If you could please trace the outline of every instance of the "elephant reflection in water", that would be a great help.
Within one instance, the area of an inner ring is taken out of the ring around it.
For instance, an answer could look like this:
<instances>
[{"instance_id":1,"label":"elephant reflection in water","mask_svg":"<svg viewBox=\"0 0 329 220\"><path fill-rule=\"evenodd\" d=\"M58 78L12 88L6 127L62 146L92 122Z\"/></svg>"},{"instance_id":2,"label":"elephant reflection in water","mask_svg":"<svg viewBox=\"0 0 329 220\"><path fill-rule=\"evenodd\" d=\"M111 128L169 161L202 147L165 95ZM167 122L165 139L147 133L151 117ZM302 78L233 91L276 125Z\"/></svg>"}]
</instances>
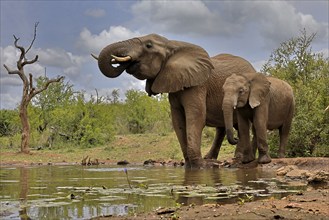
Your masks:
<instances>
[{"instance_id":1,"label":"elephant reflection in water","mask_svg":"<svg viewBox=\"0 0 329 220\"><path fill-rule=\"evenodd\" d=\"M172 121L175 132L181 147L187 168L196 168L212 166L213 163L202 158L201 153L201 139L202 131L205 126L216 127L217 132L215 144L219 148L225 135L225 127L223 114L221 110L223 97L223 85L227 77L233 74L242 74L246 72L256 72L250 63L242 58L228 54L220 54L213 57L209 57L208 53L201 47L186 42L171 40L156 34L151 34L142 37L134 38L111 44L103 48L98 57L94 55L92 56L98 60L98 65L101 72L107 77L114 78L119 76L124 71L140 80L146 80L146 85L145 90L150 95L155 95L159 93L169 93L169 100L171 108Z\"/></svg>"},{"instance_id":2,"label":"elephant reflection in water","mask_svg":"<svg viewBox=\"0 0 329 220\"><path fill-rule=\"evenodd\" d=\"M181 193L177 193L176 202L182 204L187 205L194 204L201 205L205 203L205 196L203 195L198 196L197 194L194 196L190 193L194 191L198 191L200 188L209 186L215 189L215 191L211 193L215 196L222 197L213 201L219 204L224 204L233 202L237 202L238 194L243 194L246 188L255 188L256 191L260 187L266 188L266 183L256 183L252 182L263 178L269 179L273 178L276 174L272 172L269 172L255 168L251 169L223 169L212 169L190 170L185 170L184 181L182 185L186 187L187 194ZM263 186L260 184L265 184ZM236 196L231 196L234 194Z\"/></svg>"}]
</instances>

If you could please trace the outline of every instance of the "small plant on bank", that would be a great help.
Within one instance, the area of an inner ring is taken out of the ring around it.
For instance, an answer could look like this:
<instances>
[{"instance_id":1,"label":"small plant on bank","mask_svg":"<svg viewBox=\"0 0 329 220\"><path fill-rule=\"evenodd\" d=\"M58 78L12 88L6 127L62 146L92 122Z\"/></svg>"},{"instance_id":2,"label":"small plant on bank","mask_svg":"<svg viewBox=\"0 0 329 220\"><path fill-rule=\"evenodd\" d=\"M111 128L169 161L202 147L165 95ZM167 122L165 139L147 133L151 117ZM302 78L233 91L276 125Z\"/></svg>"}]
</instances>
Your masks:
<instances>
[{"instance_id":1,"label":"small plant on bank","mask_svg":"<svg viewBox=\"0 0 329 220\"><path fill-rule=\"evenodd\" d=\"M128 174L128 170L125 168L124 167L124 172L125 172L128 184L130 188L131 190L132 188Z\"/></svg>"}]
</instances>

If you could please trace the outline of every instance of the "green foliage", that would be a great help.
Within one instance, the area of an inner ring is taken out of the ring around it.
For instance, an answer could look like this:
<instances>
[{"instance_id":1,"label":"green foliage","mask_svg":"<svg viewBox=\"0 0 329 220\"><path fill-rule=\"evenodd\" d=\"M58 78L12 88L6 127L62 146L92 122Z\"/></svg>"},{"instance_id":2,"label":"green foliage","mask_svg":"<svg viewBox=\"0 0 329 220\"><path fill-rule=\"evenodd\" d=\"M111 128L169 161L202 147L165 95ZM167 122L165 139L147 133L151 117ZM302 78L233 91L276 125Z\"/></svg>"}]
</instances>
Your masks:
<instances>
[{"instance_id":1,"label":"green foliage","mask_svg":"<svg viewBox=\"0 0 329 220\"><path fill-rule=\"evenodd\" d=\"M323 54L316 54L311 51L311 44L316 35L314 34L308 36L304 30L299 37L290 39L289 41L282 43L280 47L273 52L269 60L263 67L263 71L286 81L293 87L295 98L296 107L292 127L292 131L290 132L288 154L290 156L329 156L329 152L325 150L328 146L329 140L329 111L325 111L329 101L329 59L324 57ZM278 135L272 135L273 139L270 141L271 145L278 146Z\"/></svg>"},{"instance_id":2,"label":"green foliage","mask_svg":"<svg viewBox=\"0 0 329 220\"><path fill-rule=\"evenodd\" d=\"M128 90L126 93L126 116L128 128L130 133L141 133L150 132L154 131L158 133L168 131L170 128L170 117L169 106L166 95L159 95L159 99L156 97L149 97L145 92L133 90Z\"/></svg>"},{"instance_id":3,"label":"green foliage","mask_svg":"<svg viewBox=\"0 0 329 220\"><path fill-rule=\"evenodd\" d=\"M169 104L168 100L166 95L159 95L155 97L148 97L146 93L141 91L131 90L127 91L125 102L119 100L119 90L113 90L109 98L91 96L88 100L85 96L83 92L74 90L73 85L63 80L58 83L49 85L48 89L34 97L29 108L29 119L31 127L31 147L38 148L63 148L63 146L68 146L91 147L105 144L111 142L116 134L123 134L150 133L154 132L163 134L172 131ZM18 143L16 136L20 132L21 128L17 110L0 110L0 138L0 144L3 146L9 146L18 147ZM41 88L48 79L44 77L37 78L37 88Z\"/></svg>"},{"instance_id":4,"label":"green foliage","mask_svg":"<svg viewBox=\"0 0 329 220\"><path fill-rule=\"evenodd\" d=\"M2 109L4 110L0 110L0 137L5 136L11 136L20 131L20 128L21 126L19 117L18 112L17 110L8 110Z\"/></svg>"}]
</instances>

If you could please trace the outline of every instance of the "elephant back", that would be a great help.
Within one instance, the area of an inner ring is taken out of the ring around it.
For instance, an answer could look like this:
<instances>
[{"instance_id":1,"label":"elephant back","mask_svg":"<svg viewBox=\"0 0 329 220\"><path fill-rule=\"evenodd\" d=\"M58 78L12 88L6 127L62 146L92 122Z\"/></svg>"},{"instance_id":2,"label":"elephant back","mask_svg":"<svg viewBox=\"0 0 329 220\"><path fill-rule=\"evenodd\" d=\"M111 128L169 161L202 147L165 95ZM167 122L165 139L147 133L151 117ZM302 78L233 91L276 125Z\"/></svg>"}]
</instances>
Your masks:
<instances>
[{"instance_id":1,"label":"elephant back","mask_svg":"<svg viewBox=\"0 0 329 220\"><path fill-rule=\"evenodd\" d=\"M241 57L232 55L230 54L220 54L211 58L214 66L215 68L215 74L231 75L234 74L240 74L244 72L248 73L249 72L256 72L256 71L253 67L248 61Z\"/></svg>"},{"instance_id":2,"label":"elephant back","mask_svg":"<svg viewBox=\"0 0 329 220\"><path fill-rule=\"evenodd\" d=\"M213 84L217 84L215 85L209 85L210 89L216 87L216 91L222 90L222 87L227 77L233 74L241 74L245 73L256 72L256 71L250 63L246 60L241 57L232 55L230 54L220 54L211 58L212 62L213 62L214 68L213 74L211 74L210 78L207 83Z\"/></svg>"},{"instance_id":3,"label":"elephant back","mask_svg":"<svg viewBox=\"0 0 329 220\"><path fill-rule=\"evenodd\" d=\"M269 95L270 95L270 99L268 129L272 130L278 128L285 123L286 120L290 120L293 116L293 114L295 106L294 96L292 87L286 82L282 80L272 77L268 77L268 79L271 83Z\"/></svg>"}]
</instances>

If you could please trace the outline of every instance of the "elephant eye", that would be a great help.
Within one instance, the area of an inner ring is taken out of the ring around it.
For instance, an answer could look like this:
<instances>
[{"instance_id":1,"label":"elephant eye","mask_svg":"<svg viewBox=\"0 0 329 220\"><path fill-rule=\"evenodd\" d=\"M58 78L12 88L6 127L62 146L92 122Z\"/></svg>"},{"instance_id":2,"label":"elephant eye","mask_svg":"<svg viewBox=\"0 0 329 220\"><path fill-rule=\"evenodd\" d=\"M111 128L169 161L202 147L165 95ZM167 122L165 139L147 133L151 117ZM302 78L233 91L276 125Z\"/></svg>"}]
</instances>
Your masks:
<instances>
[{"instance_id":1,"label":"elephant eye","mask_svg":"<svg viewBox=\"0 0 329 220\"><path fill-rule=\"evenodd\" d=\"M244 89L242 88L240 88L239 91L240 94L244 93Z\"/></svg>"},{"instance_id":2,"label":"elephant eye","mask_svg":"<svg viewBox=\"0 0 329 220\"><path fill-rule=\"evenodd\" d=\"M148 48L152 48L152 46L153 46L151 42L147 42L149 43L146 43L146 47Z\"/></svg>"}]
</instances>

